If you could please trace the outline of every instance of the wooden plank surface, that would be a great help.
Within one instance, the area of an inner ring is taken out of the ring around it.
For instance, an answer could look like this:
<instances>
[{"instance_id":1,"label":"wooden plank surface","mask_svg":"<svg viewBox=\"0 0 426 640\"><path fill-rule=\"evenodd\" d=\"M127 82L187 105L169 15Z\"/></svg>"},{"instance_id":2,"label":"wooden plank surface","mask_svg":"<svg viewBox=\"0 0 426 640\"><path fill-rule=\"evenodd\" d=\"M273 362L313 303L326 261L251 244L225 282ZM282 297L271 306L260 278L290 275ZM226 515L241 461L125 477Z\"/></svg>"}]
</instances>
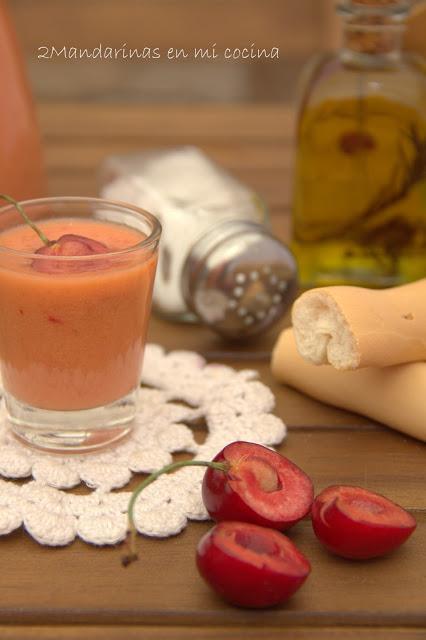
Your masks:
<instances>
[{"instance_id":1,"label":"wooden plank surface","mask_svg":"<svg viewBox=\"0 0 426 640\"><path fill-rule=\"evenodd\" d=\"M279 47L282 56L294 53L309 54L314 51L336 49L341 45L342 22L335 9L334 0L248 0L122 0L118 3L114 0L54 0L10 0L9 4L24 51L31 57L40 45L91 47L102 45L120 48L126 43L128 47L158 47L165 52L170 47L183 47L188 49L216 44L218 48L251 46L252 42L259 47ZM425 52L424 31L426 12L424 2L413 2L416 6L409 19L405 42L407 48L421 52Z\"/></svg>"},{"instance_id":2,"label":"wooden plank surface","mask_svg":"<svg viewBox=\"0 0 426 640\"><path fill-rule=\"evenodd\" d=\"M41 99L57 101L59 97L86 102L118 102L149 103L161 101L169 103L206 102L288 102L294 99L299 75L312 54L339 48L342 42L342 19L336 13L334 0L174 0L36 0L8 0L24 53L35 96ZM420 53L425 52L424 30L426 22L426 11L418 2L406 32L406 45ZM100 45L120 49L125 45L128 58L98 59L86 58L84 53L76 60L52 52L53 45L58 52L74 47L91 52ZM226 60L223 56L224 48L252 47L269 51L279 47L279 58ZM129 59L129 50L133 48L143 51L144 47L158 48L159 59ZM195 48L206 48L216 45L217 59L194 57ZM166 58L169 48L183 49L188 57L177 61ZM44 51L48 58L37 58Z\"/></svg>"},{"instance_id":3,"label":"wooden plank surface","mask_svg":"<svg viewBox=\"0 0 426 640\"><path fill-rule=\"evenodd\" d=\"M178 536L165 540L139 538L140 561L125 569L120 564L121 548L98 549L79 541L64 549L42 548L21 531L3 540L0 551L3 579L1 590L0 623L41 624L137 624L174 626L191 625L202 627L239 626L271 627L352 625L395 626L426 625L425 599L426 587L426 573L421 571L418 561L426 555L426 514L417 512L418 529L408 544L389 557L362 563L350 562L334 557L320 547L307 520L299 523L288 535L311 560L313 571L303 588L285 605L265 611L244 610L225 604L201 581L195 566L195 547L210 525L203 523L194 523ZM359 463L363 451L356 446L354 461ZM385 478L380 485L389 493ZM294 444L301 437L291 433Z\"/></svg>"},{"instance_id":4,"label":"wooden plank surface","mask_svg":"<svg viewBox=\"0 0 426 640\"><path fill-rule=\"evenodd\" d=\"M245 142L255 140L266 142L290 141L293 136L294 111L285 105L176 105L171 107L163 104L149 106L125 105L102 105L71 103L46 104L39 105L40 121L45 138L48 142L55 140L96 139L101 145L106 140L113 138L119 139L125 144L128 139L138 140L142 147L146 145L145 139L155 138L156 144L170 144L170 136L173 140L179 138L185 145L190 140L227 141L231 150L241 139Z\"/></svg>"},{"instance_id":5,"label":"wooden plank surface","mask_svg":"<svg viewBox=\"0 0 426 640\"><path fill-rule=\"evenodd\" d=\"M94 47L101 43L105 46L121 48L125 42L128 47L157 47L164 53L171 47L183 48L207 47L216 43L217 48L251 46L252 42L261 47L279 47L285 51L310 52L321 45L327 26L322 24L326 15L323 7L329 0L261 0L178 0L120 0L120 4L113 0L58 0L12 0L11 7L20 37L26 51L32 54L40 44L61 46Z\"/></svg>"},{"instance_id":6,"label":"wooden plank surface","mask_svg":"<svg viewBox=\"0 0 426 640\"><path fill-rule=\"evenodd\" d=\"M261 379L271 387L277 398L276 412L289 425L289 436L280 449L312 475L317 489L340 482L363 485L391 497L413 512L420 524L411 541L390 557L360 564L334 558L319 546L307 519L290 531L290 536L311 559L313 574L299 593L284 606L264 612L243 611L224 604L199 580L194 563L195 546L209 524L193 522L180 536L163 541L139 538L141 561L124 570L120 564L121 548L98 549L77 541L65 549L45 549L20 531L1 541L0 552L3 579L0 589L0 638L143 638L180 640L184 638L256 638L270 640L280 637L317 640L339 639L416 640L425 637L426 621L426 479L425 450L422 444L354 414L330 408L272 381L267 361L278 331L288 320L260 340L245 346L231 348L208 330L198 327L175 325L155 317L150 326L150 339L170 349L192 349L236 367L258 368ZM170 140L201 145L227 167L263 186L267 203L276 202L272 217L274 229L282 238L288 237L289 179L283 178L290 167L292 114L281 107L192 108L177 110L165 107L144 109L50 105L40 108L48 161L51 193L96 194L95 170L102 155L119 148L123 150L167 145ZM271 175L264 182L260 175Z\"/></svg>"},{"instance_id":7,"label":"wooden plank surface","mask_svg":"<svg viewBox=\"0 0 426 640\"><path fill-rule=\"evenodd\" d=\"M43 104L38 111L44 140L46 164L50 179L51 195L96 195L99 191L99 166L103 159L110 154L183 145L197 145L263 196L271 209L282 215L283 209L288 208L290 199L294 114L290 107L269 105L253 106L228 105L224 106L190 105L169 107L164 105L146 106L64 104Z\"/></svg>"},{"instance_id":8,"label":"wooden plank surface","mask_svg":"<svg viewBox=\"0 0 426 640\"><path fill-rule=\"evenodd\" d=\"M245 628L241 630L224 626L212 628L189 626L182 626L178 628L151 625L147 626L134 625L126 627L125 632L122 627L92 625L66 626L57 626L12 626L0 626L0 637L4 640L78 640L82 637L86 640L138 640L165 640L232 640L283 640L284 637L293 640L364 640L371 640L374 633L374 640L424 640L425 632L422 628L408 627L384 627L373 631L371 627L325 627L321 629L303 626L283 629L279 627L271 628Z\"/></svg>"}]
</instances>

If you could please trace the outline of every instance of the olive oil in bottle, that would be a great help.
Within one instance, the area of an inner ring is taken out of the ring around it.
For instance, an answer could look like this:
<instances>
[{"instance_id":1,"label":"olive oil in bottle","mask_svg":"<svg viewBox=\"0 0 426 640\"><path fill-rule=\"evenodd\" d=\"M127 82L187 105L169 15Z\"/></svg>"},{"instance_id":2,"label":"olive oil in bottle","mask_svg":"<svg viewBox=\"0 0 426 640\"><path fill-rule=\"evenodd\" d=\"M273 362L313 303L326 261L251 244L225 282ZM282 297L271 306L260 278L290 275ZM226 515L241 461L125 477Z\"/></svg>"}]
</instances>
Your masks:
<instances>
[{"instance_id":1,"label":"olive oil in bottle","mask_svg":"<svg viewBox=\"0 0 426 640\"><path fill-rule=\"evenodd\" d=\"M422 61L401 51L403 24L410 3L393 0L341 0L339 7L345 21L345 46L334 55L324 56L312 65L304 90L298 119L297 148L293 202L293 248L298 260L301 283L304 287L336 284L350 284L377 287L390 286L426 277L426 78Z\"/></svg>"}]
</instances>

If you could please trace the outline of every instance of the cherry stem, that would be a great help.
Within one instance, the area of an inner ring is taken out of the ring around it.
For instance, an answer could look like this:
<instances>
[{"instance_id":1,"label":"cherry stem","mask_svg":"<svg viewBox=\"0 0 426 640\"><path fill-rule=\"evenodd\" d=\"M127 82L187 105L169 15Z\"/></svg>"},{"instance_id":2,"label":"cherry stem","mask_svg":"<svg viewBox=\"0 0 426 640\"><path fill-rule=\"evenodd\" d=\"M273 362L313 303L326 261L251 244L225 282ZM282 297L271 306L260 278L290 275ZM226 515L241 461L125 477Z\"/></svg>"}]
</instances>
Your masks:
<instances>
[{"instance_id":1,"label":"cherry stem","mask_svg":"<svg viewBox=\"0 0 426 640\"><path fill-rule=\"evenodd\" d=\"M37 234L43 243L48 246L52 243L43 232L38 227L28 216L19 202L12 198L12 197L5 194L0 194L0 199L6 200L6 201L14 206L20 214L24 220Z\"/></svg>"},{"instance_id":2,"label":"cherry stem","mask_svg":"<svg viewBox=\"0 0 426 640\"><path fill-rule=\"evenodd\" d=\"M136 548L137 531L134 519L134 508L137 498L144 489L152 483L160 476L176 470L183 467L190 466L200 466L207 467L227 473L230 464L210 461L192 460L186 460L169 464L152 473L136 487L131 496L127 510L130 536L129 549L129 553L122 558L122 565L127 566L132 562L138 559Z\"/></svg>"}]
</instances>

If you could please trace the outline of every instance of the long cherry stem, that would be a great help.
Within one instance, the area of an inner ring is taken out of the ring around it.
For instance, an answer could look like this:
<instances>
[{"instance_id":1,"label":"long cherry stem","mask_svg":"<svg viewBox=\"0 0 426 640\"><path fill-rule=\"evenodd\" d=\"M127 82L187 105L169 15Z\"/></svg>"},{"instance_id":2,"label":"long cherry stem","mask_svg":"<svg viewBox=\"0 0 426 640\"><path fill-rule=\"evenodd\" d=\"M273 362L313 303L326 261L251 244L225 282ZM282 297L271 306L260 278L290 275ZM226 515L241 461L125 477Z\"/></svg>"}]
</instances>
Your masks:
<instances>
[{"instance_id":1,"label":"long cherry stem","mask_svg":"<svg viewBox=\"0 0 426 640\"><path fill-rule=\"evenodd\" d=\"M0 194L0 199L2 199L13 205L17 210L24 220L37 234L43 243L48 246L52 243L43 232L39 228L28 216L24 210L20 203L10 196L4 194Z\"/></svg>"},{"instance_id":2,"label":"long cherry stem","mask_svg":"<svg viewBox=\"0 0 426 640\"><path fill-rule=\"evenodd\" d=\"M129 553L122 558L122 562L123 566L127 566L138 558L136 550L136 542L137 532L134 517L134 507L137 499L142 491L160 476L176 470L183 467L190 466L198 466L209 467L226 473L229 468L228 463L222 463L210 461L190 460L175 462L165 466L149 475L146 479L142 481L134 491L130 499L127 511L128 517L130 535L129 548Z\"/></svg>"}]
</instances>

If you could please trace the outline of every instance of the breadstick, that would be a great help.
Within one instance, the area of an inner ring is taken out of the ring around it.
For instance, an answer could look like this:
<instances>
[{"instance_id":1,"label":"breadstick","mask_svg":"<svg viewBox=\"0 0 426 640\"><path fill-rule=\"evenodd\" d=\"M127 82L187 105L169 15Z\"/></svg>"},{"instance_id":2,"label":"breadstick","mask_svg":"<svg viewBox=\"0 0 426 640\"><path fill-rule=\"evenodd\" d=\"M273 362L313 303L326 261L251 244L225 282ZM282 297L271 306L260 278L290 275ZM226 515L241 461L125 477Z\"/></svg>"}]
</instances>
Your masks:
<instances>
[{"instance_id":1,"label":"breadstick","mask_svg":"<svg viewBox=\"0 0 426 640\"><path fill-rule=\"evenodd\" d=\"M292 329L287 329L281 333L273 351L272 360L272 373L279 380L319 400L337 407L362 414L421 440L426 442L426 362L421 362L394 366L386 368L366 368L355 371L337 371L329 365L317 366L310 364L298 353Z\"/></svg>"},{"instance_id":2,"label":"breadstick","mask_svg":"<svg viewBox=\"0 0 426 640\"><path fill-rule=\"evenodd\" d=\"M359 287L337 286L310 290L300 296L293 306L292 320L298 349L302 356L314 364L330 364L337 369L345 370L372 366L381 367L404 363L426 360L426 278L414 283L383 290L372 290Z\"/></svg>"}]
</instances>

